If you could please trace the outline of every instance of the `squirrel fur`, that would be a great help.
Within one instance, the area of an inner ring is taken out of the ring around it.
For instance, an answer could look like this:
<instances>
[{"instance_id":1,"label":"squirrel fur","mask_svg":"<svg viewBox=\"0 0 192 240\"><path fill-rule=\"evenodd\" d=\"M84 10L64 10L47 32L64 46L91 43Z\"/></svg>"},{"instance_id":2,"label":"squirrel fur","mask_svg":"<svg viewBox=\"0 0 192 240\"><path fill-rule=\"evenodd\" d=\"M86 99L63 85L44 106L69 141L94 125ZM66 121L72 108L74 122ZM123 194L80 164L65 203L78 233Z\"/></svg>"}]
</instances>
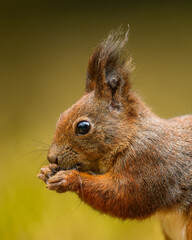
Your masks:
<instances>
[{"instance_id":1,"label":"squirrel fur","mask_svg":"<svg viewBox=\"0 0 192 240\"><path fill-rule=\"evenodd\" d=\"M45 181L47 188L59 192L74 191L85 202L100 212L122 219L144 219L153 215L158 215L162 225L166 240L192 240L192 115L187 115L166 120L160 118L154 114L131 88L130 76L131 68L131 61L124 53L124 47L127 41L127 32L123 39L120 32L113 32L96 47L89 59L88 66L85 92L83 97L62 114L58 120L54 137L48 155L50 165L42 168L39 178ZM174 235L170 230L165 228L170 224L165 224L168 215L174 213L183 219L180 232ZM77 134L77 127L79 123L86 122L91 127L86 134Z\"/></svg>"}]
</instances>

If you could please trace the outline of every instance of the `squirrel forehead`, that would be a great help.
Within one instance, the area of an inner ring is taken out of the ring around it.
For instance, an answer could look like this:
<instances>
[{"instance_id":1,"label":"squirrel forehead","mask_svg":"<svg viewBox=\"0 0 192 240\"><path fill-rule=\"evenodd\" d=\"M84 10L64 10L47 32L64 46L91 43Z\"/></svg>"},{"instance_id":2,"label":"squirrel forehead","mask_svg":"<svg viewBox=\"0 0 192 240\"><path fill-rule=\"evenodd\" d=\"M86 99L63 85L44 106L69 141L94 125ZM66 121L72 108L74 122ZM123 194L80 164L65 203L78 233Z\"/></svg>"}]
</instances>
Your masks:
<instances>
[{"instance_id":1,"label":"squirrel forehead","mask_svg":"<svg viewBox=\"0 0 192 240\"><path fill-rule=\"evenodd\" d=\"M77 119L77 118L92 112L94 107L94 95L91 91L91 93L86 94L82 96L79 100L68 109L60 115L60 116L57 123L58 124L62 122L66 121L70 123L75 120Z\"/></svg>"},{"instance_id":2,"label":"squirrel forehead","mask_svg":"<svg viewBox=\"0 0 192 240\"><path fill-rule=\"evenodd\" d=\"M84 95L74 104L71 107L61 114L57 122L57 127L65 126L65 127L69 126L70 127L78 118L82 118L82 121L84 116L86 121L86 117L93 119L97 118L97 120L99 120L98 117L99 115L102 119L102 115L106 116L107 110L108 108L109 113L111 116L111 118L113 114L111 112L110 108L106 102L102 101L98 101L97 97L96 99L95 96L94 91L91 92Z\"/></svg>"}]
</instances>

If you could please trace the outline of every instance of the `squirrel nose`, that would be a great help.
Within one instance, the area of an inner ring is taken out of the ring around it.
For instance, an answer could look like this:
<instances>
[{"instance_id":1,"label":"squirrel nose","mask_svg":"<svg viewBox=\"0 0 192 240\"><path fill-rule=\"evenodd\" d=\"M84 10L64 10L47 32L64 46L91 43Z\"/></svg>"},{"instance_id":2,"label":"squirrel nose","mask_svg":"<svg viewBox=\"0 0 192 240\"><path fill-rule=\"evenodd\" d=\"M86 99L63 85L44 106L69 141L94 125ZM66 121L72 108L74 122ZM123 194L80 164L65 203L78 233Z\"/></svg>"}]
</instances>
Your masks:
<instances>
[{"instance_id":1,"label":"squirrel nose","mask_svg":"<svg viewBox=\"0 0 192 240\"><path fill-rule=\"evenodd\" d=\"M48 161L51 163L59 164L58 163L58 158L56 154L55 153L51 153L49 152L47 156Z\"/></svg>"}]
</instances>

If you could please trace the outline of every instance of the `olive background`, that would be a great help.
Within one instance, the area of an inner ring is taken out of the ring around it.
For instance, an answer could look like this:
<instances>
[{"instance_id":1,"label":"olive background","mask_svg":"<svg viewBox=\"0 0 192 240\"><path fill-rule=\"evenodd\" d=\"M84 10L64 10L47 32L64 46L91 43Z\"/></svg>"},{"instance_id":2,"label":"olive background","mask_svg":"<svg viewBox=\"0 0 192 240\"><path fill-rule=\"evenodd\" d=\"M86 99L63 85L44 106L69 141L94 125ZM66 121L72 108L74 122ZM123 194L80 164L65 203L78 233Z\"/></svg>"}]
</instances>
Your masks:
<instances>
[{"instance_id":1,"label":"olive background","mask_svg":"<svg viewBox=\"0 0 192 240\"><path fill-rule=\"evenodd\" d=\"M127 51L133 58L136 69L132 75L133 87L155 113L164 118L169 118L179 115L192 113L192 69L191 65L192 51L192 10L190 2L153 1L72 1L68 0L58 1L0 1L0 107L0 144L1 148L0 165L0 239L29 240L49 240L54 239L61 240L87 240L113 240L117 239L144 240L162 240L163 236L158 222L155 217L141 222L128 220L123 221L106 216L95 211L80 201L74 193L57 194L47 190L44 183L38 180L36 176L41 166L47 164L46 156L47 150L52 139L57 119L62 112L78 100L83 94L85 83L87 60L94 46L109 33L111 29L117 29L121 24L126 31L128 23L130 27L129 42Z\"/></svg>"}]
</instances>

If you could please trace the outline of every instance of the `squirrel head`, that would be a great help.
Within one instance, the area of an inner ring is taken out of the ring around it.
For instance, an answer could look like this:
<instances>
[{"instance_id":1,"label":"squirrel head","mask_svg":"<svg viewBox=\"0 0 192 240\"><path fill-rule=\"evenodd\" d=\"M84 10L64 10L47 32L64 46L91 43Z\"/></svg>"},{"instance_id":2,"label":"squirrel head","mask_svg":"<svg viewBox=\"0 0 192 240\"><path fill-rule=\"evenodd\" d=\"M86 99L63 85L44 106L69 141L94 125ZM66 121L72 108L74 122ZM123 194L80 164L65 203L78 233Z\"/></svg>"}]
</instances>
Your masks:
<instances>
[{"instance_id":1,"label":"squirrel head","mask_svg":"<svg viewBox=\"0 0 192 240\"><path fill-rule=\"evenodd\" d=\"M137 114L133 94L131 91L130 77L131 65L131 60L125 56L123 50L128 38L128 32L121 39L122 31L112 33L95 48L89 59L88 66L85 92L82 98L78 101L70 108L61 114L57 124L54 138L48 154L48 158L49 162L58 164L60 168L65 169L78 168L84 171L103 174L112 168L117 155L127 147L127 142L131 142L131 138L134 133L134 124Z\"/></svg>"}]
</instances>

